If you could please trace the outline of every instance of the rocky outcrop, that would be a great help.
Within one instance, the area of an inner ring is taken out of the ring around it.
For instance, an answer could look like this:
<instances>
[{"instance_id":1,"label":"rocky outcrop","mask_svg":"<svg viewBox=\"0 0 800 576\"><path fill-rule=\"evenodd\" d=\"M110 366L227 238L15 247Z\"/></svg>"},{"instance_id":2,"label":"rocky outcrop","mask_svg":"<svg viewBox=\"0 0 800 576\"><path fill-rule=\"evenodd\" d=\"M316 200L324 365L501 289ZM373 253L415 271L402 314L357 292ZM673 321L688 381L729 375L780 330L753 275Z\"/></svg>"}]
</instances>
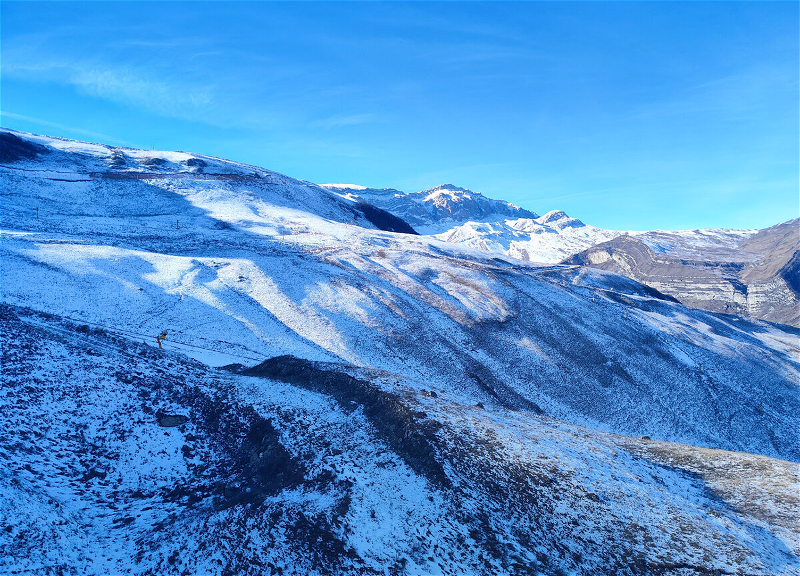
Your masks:
<instances>
[{"instance_id":1,"label":"rocky outcrop","mask_svg":"<svg viewBox=\"0 0 800 576\"><path fill-rule=\"evenodd\" d=\"M676 298L686 305L706 310L747 316L796 326L800 325L800 238L798 234L798 218L763 230L741 241L736 248L739 257L733 260L729 257L724 259L704 258L699 253L692 258L682 257L668 253L657 253L636 237L625 235L592 247L569 258L564 262L593 267L627 276Z\"/></svg>"},{"instance_id":2,"label":"rocky outcrop","mask_svg":"<svg viewBox=\"0 0 800 576\"><path fill-rule=\"evenodd\" d=\"M743 269L740 275L741 281L748 287L747 314L753 317L800 326L800 267L798 263L800 256L800 219L795 219L760 231L741 243L739 247L743 252L755 255L756 259L754 264Z\"/></svg>"}]
</instances>

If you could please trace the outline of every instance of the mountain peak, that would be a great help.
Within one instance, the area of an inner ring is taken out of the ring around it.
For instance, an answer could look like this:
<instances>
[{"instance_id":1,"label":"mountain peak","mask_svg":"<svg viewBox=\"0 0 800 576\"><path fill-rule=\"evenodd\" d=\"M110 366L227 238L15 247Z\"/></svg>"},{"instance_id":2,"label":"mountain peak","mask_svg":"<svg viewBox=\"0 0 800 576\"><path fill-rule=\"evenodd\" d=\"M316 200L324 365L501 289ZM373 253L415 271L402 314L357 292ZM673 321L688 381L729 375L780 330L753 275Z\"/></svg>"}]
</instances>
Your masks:
<instances>
[{"instance_id":1,"label":"mountain peak","mask_svg":"<svg viewBox=\"0 0 800 576\"><path fill-rule=\"evenodd\" d=\"M570 218L564 211L560 210L552 210L537 219L540 223L548 223L567 218Z\"/></svg>"},{"instance_id":2,"label":"mountain peak","mask_svg":"<svg viewBox=\"0 0 800 576\"><path fill-rule=\"evenodd\" d=\"M536 219L538 223L555 227L555 228L562 229L567 227L576 228L584 227L586 225L577 218L573 218L569 216L562 210L551 210L542 216Z\"/></svg>"},{"instance_id":3,"label":"mountain peak","mask_svg":"<svg viewBox=\"0 0 800 576\"><path fill-rule=\"evenodd\" d=\"M439 192L451 192L480 195L480 192L475 192L469 189L461 187L456 186L450 183L445 183L429 189L422 192L429 194Z\"/></svg>"},{"instance_id":4,"label":"mountain peak","mask_svg":"<svg viewBox=\"0 0 800 576\"><path fill-rule=\"evenodd\" d=\"M361 188L354 185L328 184L322 186L339 194L345 194L352 200L358 198L399 216L423 234L433 234L440 233L467 222L500 221L510 218L538 218L537 214L514 205L506 201L489 198L478 192L449 183L444 183L420 192L404 193L391 189L383 189Z\"/></svg>"}]
</instances>

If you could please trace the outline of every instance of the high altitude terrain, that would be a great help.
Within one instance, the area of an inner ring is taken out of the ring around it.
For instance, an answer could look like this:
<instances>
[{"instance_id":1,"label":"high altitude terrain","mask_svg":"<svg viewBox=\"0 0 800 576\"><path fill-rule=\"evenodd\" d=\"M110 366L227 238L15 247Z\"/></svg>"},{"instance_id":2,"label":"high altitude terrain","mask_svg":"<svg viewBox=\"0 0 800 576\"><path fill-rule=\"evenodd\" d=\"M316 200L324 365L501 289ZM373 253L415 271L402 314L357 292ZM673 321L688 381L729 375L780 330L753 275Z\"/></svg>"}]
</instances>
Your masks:
<instances>
[{"instance_id":1,"label":"high altitude terrain","mask_svg":"<svg viewBox=\"0 0 800 576\"><path fill-rule=\"evenodd\" d=\"M1 502L0 570L7 573L564 574L799 574L800 537L796 531L799 391L796 328L697 310L625 277L574 265L544 265L413 233L401 219L343 194L262 169L195 154L124 149L3 131L0 267L3 382L0 411ZM161 350L154 337L168 330Z\"/></svg>"},{"instance_id":2,"label":"high altitude terrain","mask_svg":"<svg viewBox=\"0 0 800 576\"><path fill-rule=\"evenodd\" d=\"M503 201L490 199L478 193L448 184L421 192L407 194L391 189L372 189L354 185L326 184L326 188L348 198L367 201L396 214L412 224L417 230L444 240L509 255L524 260L550 263L569 262L622 274L676 298L690 306L716 312L723 312L800 326L800 222L797 218L761 231L725 229L672 231L622 232L589 226L557 209L541 216Z\"/></svg>"}]
</instances>

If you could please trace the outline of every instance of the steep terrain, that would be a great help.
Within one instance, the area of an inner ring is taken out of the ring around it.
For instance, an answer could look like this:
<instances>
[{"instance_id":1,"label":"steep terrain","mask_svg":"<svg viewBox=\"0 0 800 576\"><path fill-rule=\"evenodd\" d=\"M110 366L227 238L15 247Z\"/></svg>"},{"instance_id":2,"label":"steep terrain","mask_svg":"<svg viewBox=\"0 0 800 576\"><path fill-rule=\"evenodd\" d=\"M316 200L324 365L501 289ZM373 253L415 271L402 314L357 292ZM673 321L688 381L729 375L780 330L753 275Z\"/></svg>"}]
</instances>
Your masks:
<instances>
[{"instance_id":1,"label":"steep terrain","mask_svg":"<svg viewBox=\"0 0 800 576\"><path fill-rule=\"evenodd\" d=\"M449 184L444 184L428 190L406 194L394 189L373 189L360 186L341 184L322 184L325 188L343 197L353 200L361 200L379 207L398 216L410 224L419 232L425 234L435 234L446 231L459 224L469 221L493 221L504 218L536 218L536 214L504 201L491 199L476 192Z\"/></svg>"},{"instance_id":2,"label":"steep terrain","mask_svg":"<svg viewBox=\"0 0 800 576\"><path fill-rule=\"evenodd\" d=\"M324 187L348 199L368 202L404 219L422 234L433 235L445 241L508 255L522 260L546 263L554 263L596 244L616 237L623 233L589 226L561 211L555 210L541 216L502 200L491 199L476 192L449 184L441 185L425 191L405 193L392 189L375 189L345 184L323 184Z\"/></svg>"},{"instance_id":3,"label":"steep terrain","mask_svg":"<svg viewBox=\"0 0 800 576\"><path fill-rule=\"evenodd\" d=\"M720 250L719 244L708 247L696 242L676 246L667 239L667 232L650 233L637 237L625 235L597 245L569 258L564 262L587 266L625 275L678 299L685 304L702 309L763 319L798 326L800 325L800 272L797 264L800 251L800 220L796 219L760 231L737 242L734 248Z\"/></svg>"},{"instance_id":4,"label":"steep terrain","mask_svg":"<svg viewBox=\"0 0 800 576\"><path fill-rule=\"evenodd\" d=\"M563 574L572 572L614 574L797 574L800 543L796 530L797 465L764 457L609 435L530 413L474 404L472 398L448 391L434 393L399 377L287 357L273 359L237 375L209 369L171 353L23 308L2 306L0 316L4 378L0 435L0 523L0 569L4 573L267 574Z\"/></svg>"},{"instance_id":5,"label":"steep terrain","mask_svg":"<svg viewBox=\"0 0 800 576\"><path fill-rule=\"evenodd\" d=\"M430 237L379 230L357 203L317 186L242 165L192 154L117 149L12 132L18 140L1 172L0 255L3 361L2 434L4 532L0 532L3 572L266 573L414 573L797 574L799 548L795 523L798 446L798 330L687 308L658 291L618 275L569 265L538 265ZM207 163L199 175L188 164L193 158ZM154 337L169 331L161 351Z\"/></svg>"},{"instance_id":6,"label":"steep terrain","mask_svg":"<svg viewBox=\"0 0 800 576\"><path fill-rule=\"evenodd\" d=\"M557 209L540 216L500 200L492 200L472 191L447 184L426 191L407 194L391 189L371 189L359 186L326 184L326 188L348 199L370 202L413 223L417 230L445 241L514 257L521 260L545 263L567 262L622 274L677 298L687 305L705 310L734 314L800 326L800 301L798 297L800 278L796 264L800 247L800 226L797 219L761 231L724 229L630 232L607 230L587 225Z\"/></svg>"},{"instance_id":7,"label":"steep terrain","mask_svg":"<svg viewBox=\"0 0 800 576\"><path fill-rule=\"evenodd\" d=\"M220 227L227 220L235 220L240 227L253 229L262 234L291 234L292 215L311 213L329 221L398 232L415 233L406 223L376 207L367 207L339 197L314 184L255 167L196 154L128 149L18 133L4 129L0 134L4 190L3 223L26 222L32 217L46 217L51 228L56 220L61 231L80 219L95 216L106 219L105 224L145 225L142 219L148 218L151 225L192 228L193 219L213 218ZM42 193L12 201L29 182L34 183ZM269 228L263 228L265 210L270 210ZM130 230L115 229L113 233L129 234ZM68 186L68 197L61 196L64 186Z\"/></svg>"}]
</instances>

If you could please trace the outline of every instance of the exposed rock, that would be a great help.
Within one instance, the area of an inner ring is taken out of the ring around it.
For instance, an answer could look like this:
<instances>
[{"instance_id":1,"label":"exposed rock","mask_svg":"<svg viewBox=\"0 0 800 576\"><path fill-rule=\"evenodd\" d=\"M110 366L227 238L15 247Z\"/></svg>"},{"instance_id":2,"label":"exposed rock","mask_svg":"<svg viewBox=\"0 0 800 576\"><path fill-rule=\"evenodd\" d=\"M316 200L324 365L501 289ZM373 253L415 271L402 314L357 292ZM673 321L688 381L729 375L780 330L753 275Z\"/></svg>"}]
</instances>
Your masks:
<instances>
[{"instance_id":1,"label":"exposed rock","mask_svg":"<svg viewBox=\"0 0 800 576\"><path fill-rule=\"evenodd\" d=\"M536 214L502 200L494 200L474 191L449 184L445 184L426 190L408 194L392 189L374 189L356 186L325 184L326 188L341 195L367 202L398 217L423 233L444 232L456 224L462 224L468 221L480 221L490 216L501 218L537 218Z\"/></svg>"},{"instance_id":2,"label":"exposed rock","mask_svg":"<svg viewBox=\"0 0 800 576\"><path fill-rule=\"evenodd\" d=\"M437 459L431 439L438 428L433 422L428 421L425 414L412 410L396 395L382 390L366 380L354 378L337 370L335 366L312 362L290 356L283 356L270 359L252 368L241 371L241 375L271 378L287 382L330 395L346 409L361 406L365 414L390 446L405 459L409 466L419 474L442 486L449 486L449 480Z\"/></svg>"},{"instance_id":3,"label":"exposed rock","mask_svg":"<svg viewBox=\"0 0 800 576\"><path fill-rule=\"evenodd\" d=\"M800 326L800 286L798 218L763 230L740 242L735 252L722 259L704 258L699 254L694 258L683 258L667 253L656 253L637 237L625 235L597 245L569 258L564 262L593 267L627 276L675 298L687 305L706 310L752 317L796 326ZM731 255L738 256L738 260L731 260Z\"/></svg>"},{"instance_id":4,"label":"exposed rock","mask_svg":"<svg viewBox=\"0 0 800 576\"><path fill-rule=\"evenodd\" d=\"M168 414L161 412L157 412L157 418L158 424L163 427L174 427L179 426L189 421L189 417L182 415L178 415Z\"/></svg>"},{"instance_id":5,"label":"exposed rock","mask_svg":"<svg viewBox=\"0 0 800 576\"><path fill-rule=\"evenodd\" d=\"M109 164L113 167L121 167L126 166L127 162L125 155L119 150L115 150L112 154Z\"/></svg>"},{"instance_id":6,"label":"exposed rock","mask_svg":"<svg viewBox=\"0 0 800 576\"><path fill-rule=\"evenodd\" d=\"M356 208L364 217L381 230L417 235L417 233L406 221L386 211L366 202L358 202Z\"/></svg>"}]
</instances>

